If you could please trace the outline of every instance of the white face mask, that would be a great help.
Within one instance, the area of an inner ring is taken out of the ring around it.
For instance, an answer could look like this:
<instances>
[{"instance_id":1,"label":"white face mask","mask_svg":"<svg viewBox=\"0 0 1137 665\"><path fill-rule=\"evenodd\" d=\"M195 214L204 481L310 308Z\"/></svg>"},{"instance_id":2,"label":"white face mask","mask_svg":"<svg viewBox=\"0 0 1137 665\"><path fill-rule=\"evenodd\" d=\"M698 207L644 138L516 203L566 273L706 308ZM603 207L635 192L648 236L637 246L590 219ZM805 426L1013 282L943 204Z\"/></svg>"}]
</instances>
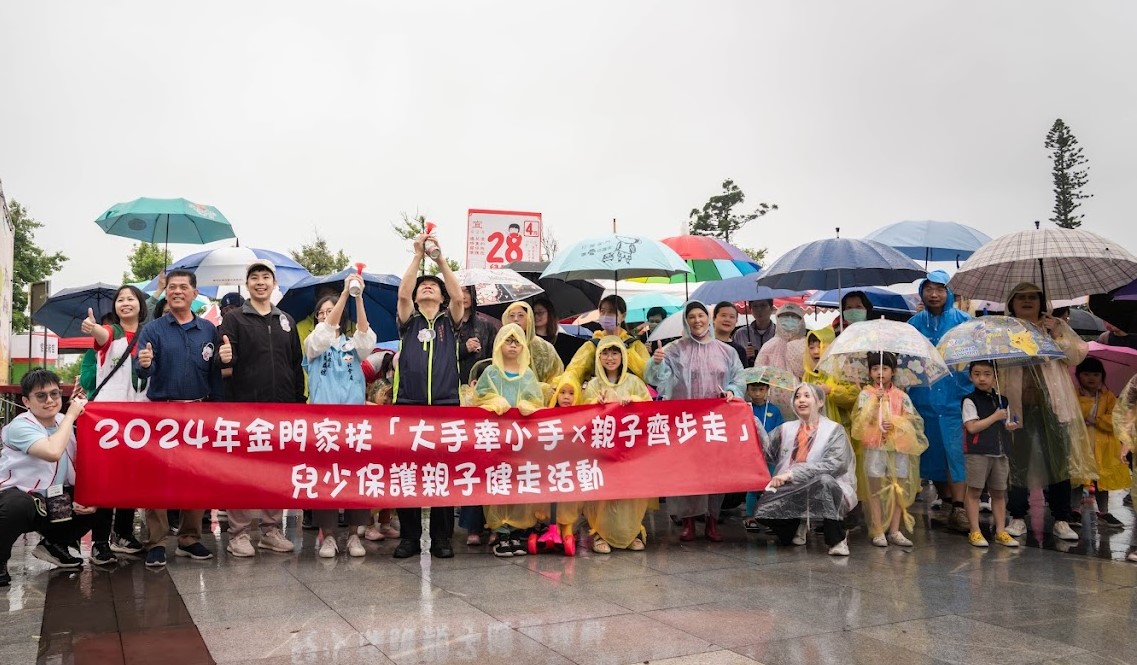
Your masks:
<instances>
[{"instance_id":1,"label":"white face mask","mask_svg":"<svg viewBox=\"0 0 1137 665\"><path fill-rule=\"evenodd\" d=\"M844 311L844 316L845 320L851 323L862 322L866 320L867 316L867 311L863 309L850 309Z\"/></svg>"}]
</instances>

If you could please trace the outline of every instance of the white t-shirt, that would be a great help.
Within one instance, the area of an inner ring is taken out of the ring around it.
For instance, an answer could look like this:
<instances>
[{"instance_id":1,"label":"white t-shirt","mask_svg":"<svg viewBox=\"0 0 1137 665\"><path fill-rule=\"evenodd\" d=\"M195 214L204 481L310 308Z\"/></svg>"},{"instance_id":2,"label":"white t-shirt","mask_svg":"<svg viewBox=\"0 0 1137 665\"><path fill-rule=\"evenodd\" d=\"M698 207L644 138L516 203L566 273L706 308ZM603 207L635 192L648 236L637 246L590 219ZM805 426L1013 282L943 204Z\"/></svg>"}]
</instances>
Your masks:
<instances>
[{"instance_id":1,"label":"white t-shirt","mask_svg":"<svg viewBox=\"0 0 1137 665\"><path fill-rule=\"evenodd\" d=\"M76 452L76 440L73 432L63 456L56 462L50 462L30 455L27 451L34 443L47 437L56 432L59 424L64 418L63 414L57 414L55 418L56 426L48 428L41 424L31 413L25 412L16 417L1 432L3 445L0 449L0 489L16 487L23 491L42 490L57 484L74 485L75 479L74 463Z\"/></svg>"},{"instance_id":2,"label":"white t-shirt","mask_svg":"<svg viewBox=\"0 0 1137 665\"><path fill-rule=\"evenodd\" d=\"M964 423L979 419L976 406L970 398L964 398L961 405L962 411L962 422Z\"/></svg>"}]
</instances>

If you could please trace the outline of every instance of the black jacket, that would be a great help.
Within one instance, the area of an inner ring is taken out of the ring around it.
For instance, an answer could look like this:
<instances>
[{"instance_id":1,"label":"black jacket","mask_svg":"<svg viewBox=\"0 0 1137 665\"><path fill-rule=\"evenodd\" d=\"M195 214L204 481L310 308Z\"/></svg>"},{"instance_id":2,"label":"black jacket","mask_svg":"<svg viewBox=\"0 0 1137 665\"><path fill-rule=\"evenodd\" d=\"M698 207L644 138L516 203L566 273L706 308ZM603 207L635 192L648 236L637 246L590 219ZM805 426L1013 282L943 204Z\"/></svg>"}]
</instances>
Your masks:
<instances>
[{"instance_id":1,"label":"black jacket","mask_svg":"<svg viewBox=\"0 0 1137 665\"><path fill-rule=\"evenodd\" d=\"M298 333L293 318L274 306L268 315L262 315L252 308L252 302L246 302L240 310L232 311L224 317L218 332L224 341L226 335L233 349L233 358L230 364L221 363L222 368L233 368L232 376L225 380L225 393L227 401L244 402L272 402L305 403L305 381L301 365L303 357Z\"/></svg>"},{"instance_id":2,"label":"black jacket","mask_svg":"<svg viewBox=\"0 0 1137 665\"><path fill-rule=\"evenodd\" d=\"M1010 441L1010 435L1003 422L996 422L985 430L972 434L964 433L964 454L999 455L1007 454ZM976 407L977 415L980 420L990 417L998 408L1006 408L1006 399L994 391L984 392L976 389L962 399L970 399Z\"/></svg>"}]
</instances>

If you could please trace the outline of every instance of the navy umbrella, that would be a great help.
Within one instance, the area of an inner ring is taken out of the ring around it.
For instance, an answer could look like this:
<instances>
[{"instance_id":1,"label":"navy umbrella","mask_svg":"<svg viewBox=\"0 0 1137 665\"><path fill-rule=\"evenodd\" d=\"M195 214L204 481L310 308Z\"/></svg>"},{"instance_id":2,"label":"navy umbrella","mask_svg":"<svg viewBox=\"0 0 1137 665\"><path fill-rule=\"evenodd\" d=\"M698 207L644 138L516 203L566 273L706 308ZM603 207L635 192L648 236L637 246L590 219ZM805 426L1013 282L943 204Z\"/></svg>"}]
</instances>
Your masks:
<instances>
[{"instance_id":1,"label":"navy umbrella","mask_svg":"<svg viewBox=\"0 0 1137 665\"><path fill-rule=\"evenodd\" d=\"M62 289L47 299L44 303L32 316L33 320L42 325L62 338L79 336L83 334L80 329L83 321L87 316L89 309L93 310L96 321L100 321L102 317L113 310L115 293L121 287L104 283L97 283L91 285ZM140 303L144 308L146 303Z\"/></svg>"},{"instance_id":2,"label":"navy umbrella","mask_svg":"<svg viewBox=\"0 0 1137 665\"><path fill-rule=\"evenodd\" d=\"M399 337L396 323L398 291L401 280L393 275L362 272L364 284L363 298L369 326L375 331L378 339L393 339ZM317 297L325 292L336 295L342 292L344 280L349 276L356 273L356 269L347 269L330 275L309 277L297 282L285 293L277 307L299 320L309 317L314 311ZM352 321L356 319L354 298L349 298L344 315Z\"/></svg>"},{"instance_id":3,"label":"navy umbrella","mask_svg":"<svg viewBox=\"0 0 1137 665\"><path fill-rule=\"evenodd\" d=\"M846 289L818 292L806 300L804 304L824 307L839 308L842 297L852 291L862 291L868 298L875 312L887 312L899 314L914 314L914 308L905 296L887 289L876 287L860 287Z\"/></svg>"},{"instance_id":4,"label":"navy umbrella","mask_svg":"<svg viewBox=\"0 0 1137 665\"><path fill-rule=\"evenodd\" d=\"M690 299L705 303L712 304L725 301L730 302L746 302L756 300L769 300L800 295L802 291L769 288L756 284L761 272L756 272L737 277L716 281L704 282L690 294Z\"/></svg>"},{"instance_id":5,"label":"navy umbrella","mask_svg":"<svg viewBox=\"0 0 1137 665\"><path fill-rule=\"evenodd\" d=\"M929 221L902 221L884 227L870 233L864 239L878 242L889 246L915 260L923 260L926 268L929 261L957 261L965 260L981 247L992 240L989 236L971 227L953 222Z\"/></svg>"},{"instance_id":6,"label":"navy umbrella","mask_svg":"<svg viewBox=\"0 0 1137 665\"><path fill-rule=\"evenodd\" d=\"M796 291L837 289L860 286L875 286L914 281L925 277L927 273L909 257L886 245L868 240L834 238L810 242L792 249L759 274L756 284L776 289L787 289Z\"/></svg>"}]
</instances>

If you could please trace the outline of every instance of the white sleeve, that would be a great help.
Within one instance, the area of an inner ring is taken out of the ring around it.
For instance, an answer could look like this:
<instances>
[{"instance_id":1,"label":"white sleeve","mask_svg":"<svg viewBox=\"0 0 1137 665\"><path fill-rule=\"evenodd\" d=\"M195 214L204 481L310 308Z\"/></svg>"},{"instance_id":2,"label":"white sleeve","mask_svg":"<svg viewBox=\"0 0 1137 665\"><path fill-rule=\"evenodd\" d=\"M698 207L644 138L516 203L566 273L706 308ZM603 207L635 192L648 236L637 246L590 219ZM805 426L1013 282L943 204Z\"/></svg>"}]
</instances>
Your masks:
<instances>
[{"instance_id":1,"label":"white sleeve","mask_svg":"<svg viewBox=\"0 0 1137 665\"><path fill-rule=\"evenodd\" d=\"M962 402L962 422L966 423L972 421L979 420L979 418L975 404L970 398L965 398Z\"/></svg>"},{"instance_id":2,"label":"white sleeve","mask_svg":"<svg viewBox=\"0 0 1137 665\"><path fill-rule=\"evenodd\" d=\"M305 350L307 357L311 360L316 359L328 350L336 340L338 336L337 329L324 322L319 322L305 340Z\"/></svg>"},{"instance_id":3,"label":"white sleeve","mask_svg":"<svg viewBox=\"0 0 1137 665\"><path fill-rule=\"evenodd\" d=\"M355 349L362 359L371 354L377 342L377 336L373 328L369 326L366 332L361 331L357 329L352 338L353 344Z\"/></svg>"}]
</instances>

